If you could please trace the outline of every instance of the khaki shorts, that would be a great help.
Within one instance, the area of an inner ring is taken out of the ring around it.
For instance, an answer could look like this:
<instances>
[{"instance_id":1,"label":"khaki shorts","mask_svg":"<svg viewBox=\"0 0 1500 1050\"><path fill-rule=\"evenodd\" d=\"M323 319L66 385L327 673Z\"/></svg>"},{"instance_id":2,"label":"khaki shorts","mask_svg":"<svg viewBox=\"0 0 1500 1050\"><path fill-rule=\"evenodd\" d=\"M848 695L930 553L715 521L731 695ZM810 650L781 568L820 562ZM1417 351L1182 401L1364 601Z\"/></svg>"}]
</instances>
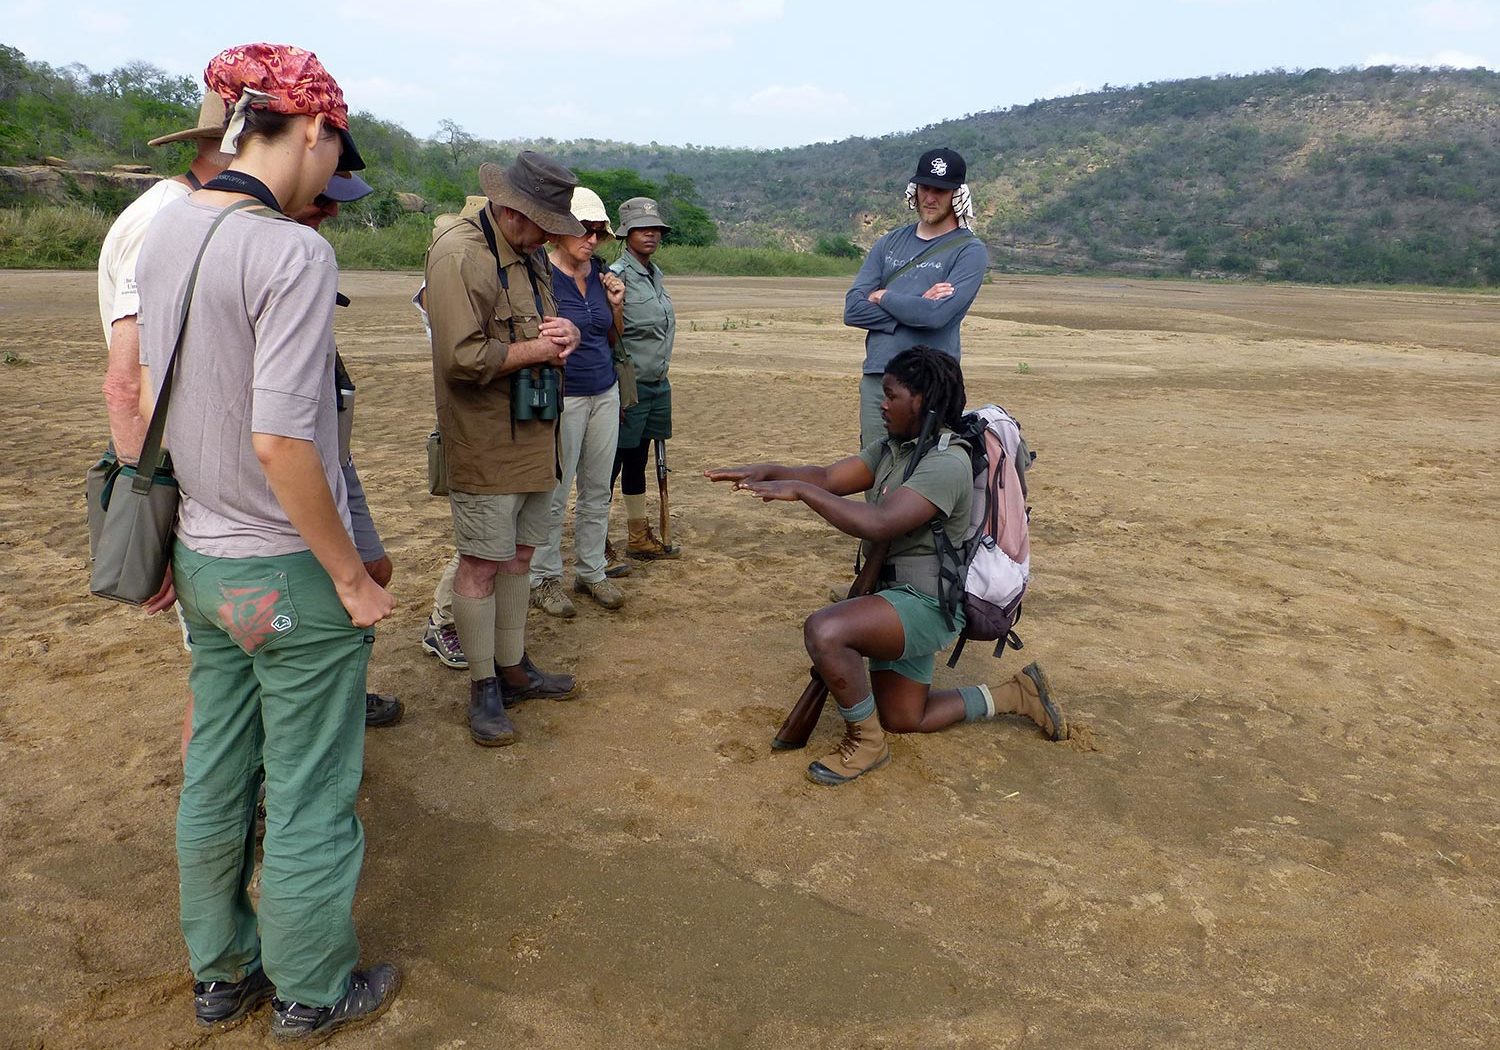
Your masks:
<instances>
[{"instance_id":1,"label":"khaki shorts","mask_svg":"<svg viewBox=\"0 0 1500 1050\"><path fill-rule=\"evenodd\" d=\"M499 562L509 561L516 556L518 546L537 547L547 542L550 520L551 491L510 494L473 494L450 490L449 494L453 517L456 548L459 554Z\"/></svg>"}]
</instances>

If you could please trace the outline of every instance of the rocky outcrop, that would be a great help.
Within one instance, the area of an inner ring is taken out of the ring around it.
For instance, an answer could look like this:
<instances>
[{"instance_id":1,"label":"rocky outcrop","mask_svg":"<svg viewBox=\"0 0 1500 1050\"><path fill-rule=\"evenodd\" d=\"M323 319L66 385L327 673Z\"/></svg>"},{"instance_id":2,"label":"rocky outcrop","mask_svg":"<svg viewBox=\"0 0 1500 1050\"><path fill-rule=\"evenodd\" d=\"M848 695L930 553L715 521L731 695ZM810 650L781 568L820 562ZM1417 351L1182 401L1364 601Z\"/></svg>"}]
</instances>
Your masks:
<instances>
[{"instance_id":1,"label":"rocky outcrop","mask_svg":"<svg viewBox=\"0 0 1500 1050\"><path fill-rule=\"evenodd\" d=\"M160 176L148 172L130 172L117 170L105 172L75 170L48 165L33 165L17 167L0 167L0 186L6 191L5 196L22 196L54 203L67 203L74 200L76 191L87 193L107 188L128 190L137 196L159 180Z\"/></svg>"}]
</instances>

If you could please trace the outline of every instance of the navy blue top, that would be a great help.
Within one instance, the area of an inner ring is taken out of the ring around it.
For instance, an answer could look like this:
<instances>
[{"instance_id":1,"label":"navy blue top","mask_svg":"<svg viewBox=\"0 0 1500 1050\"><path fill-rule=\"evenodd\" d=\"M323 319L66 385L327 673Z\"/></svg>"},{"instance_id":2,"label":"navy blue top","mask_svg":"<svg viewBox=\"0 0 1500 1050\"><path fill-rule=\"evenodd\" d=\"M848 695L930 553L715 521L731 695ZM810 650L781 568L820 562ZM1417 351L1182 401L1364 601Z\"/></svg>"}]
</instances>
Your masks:
<instances>
[{"instance_id":1,"label":"navy blue top","mask_svg":"<svg viewBox=\"0 0 1500 1050\"><path fill-rule=\"evenodd\" d=\"M564 373L564 395L573 397L593 396L607 392L617 381L608 335L613 322L613 315L598 273L591 263L586 282L587 296L580 295L575 279L553 265L552 282L559 316L569 319L578 327L582 337L578 348L567 358Z\"/></svg>"}]
</instances>

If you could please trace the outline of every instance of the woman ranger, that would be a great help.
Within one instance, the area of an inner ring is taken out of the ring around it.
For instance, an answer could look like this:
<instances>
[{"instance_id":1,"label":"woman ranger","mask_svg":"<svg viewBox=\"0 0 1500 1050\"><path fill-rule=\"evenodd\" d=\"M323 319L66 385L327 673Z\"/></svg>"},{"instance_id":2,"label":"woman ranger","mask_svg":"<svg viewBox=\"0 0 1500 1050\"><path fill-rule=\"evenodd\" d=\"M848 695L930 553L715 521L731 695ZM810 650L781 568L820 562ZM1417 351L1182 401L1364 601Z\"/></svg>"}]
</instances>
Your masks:
<instances>
[{"instance_id":1,"label":"woman ranger","mask_svg":"<svg viewBox=\"0 0 1500 1050\"><path fill-rule=\"evenodd\" d=\"M676 327L673 305L663 286L661 269L651 260L669 226L663 221L656 201L640 196L621 203L619 236L625 238L625 249L610 269L624 282L622 348L633 363L637 384L637 404L623 411L614 474L620 478L627 510L628 536L627 555L642 560L680 557L680 549L666 546L651 528L645 510L645 469L652 441L671 438L671 391L668 374Z\"/></svg>"},{"instance_id":2,"label":"woman ranger","mask_svg":"<svg viewBox=\"0 0 1500 1050\"><path fill-rule=\"evenodd\" d=\"M889 544L878 592L832 604L809 617L803 630L806 648L846 723L846 735L834 752L809 766L808 777L821 784L841 785L885 764L891 756L884 732L934 732L957 722L1016 712L1032 719L1054 741L1066 736L1066 722L1050 695L1046 676L1034 662L993 692L987 685L931 690L935 654L954 642L963 625L963 609L954 610L950 628L938 600L938 555L930 523L937 518L956 547L968 524L973 481L970 457L963 442L954 437L966 400L959 362L942 351L918 345L896 355L884 369L881 411L889 436L830 466L788 466L770 463L706 471L712 481L726 481L767 501L801 501L840 530L863 540L866 558L876 544ZM871 492L869 503L842 497ZM931 414L934 424L924 436L924 423Z\"/></svg>"}]
</instances>

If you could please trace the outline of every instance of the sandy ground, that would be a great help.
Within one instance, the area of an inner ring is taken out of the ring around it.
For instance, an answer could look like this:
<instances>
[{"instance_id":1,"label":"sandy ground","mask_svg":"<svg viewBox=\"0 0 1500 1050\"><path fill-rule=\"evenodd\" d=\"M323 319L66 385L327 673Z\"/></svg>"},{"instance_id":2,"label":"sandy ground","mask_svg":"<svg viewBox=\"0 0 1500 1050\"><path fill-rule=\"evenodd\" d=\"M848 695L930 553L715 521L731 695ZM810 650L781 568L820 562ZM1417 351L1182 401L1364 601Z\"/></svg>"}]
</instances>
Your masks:
<instances>
[{"instance_id":1,"label":"sandy ground","mask_svg":"<svg viewBox=\"0 0 1500 1050\"><path fill-rule=\"evenodd\" d=\"M764 505L701 480L701 467L762 457L825 461L853 447L859 337L840 325L841 281L673 279L680 315L672 503L685 558L636 570L621 614L585 606L571 623L533 618L532 649L543 663L574 669L587 690L578 702L521 708L519 747L487 752L470 744L461 719L466 683L417 648L436 573L449 554L447 504L425 495L422 442L431 421L430 375L406 275L349 274L339 342L361 389L356 455L397 568L398 613L378 638L370 683L406 700L405 723L370 735L362 804L369 848L356 911L366 959L400 961L407 983L393 1010L347 1045L406 1047L1479 1047L1499 1045L1500 746L1500 299L1490 296L1002 277L984 289L964 333L971 400L1000 400L1022 420L1039 458L1033 478L1035 576L1020 633L1099 750L1047 744L1029 724L1010 719L898 740L890 767L844 790L810 786L801 771L837 737L831 712L806 753L771 754L768 739L806 677L798 623L847 572L852 547L802 508ZM172 624L87 597L80 477L106 436L98 389L104 362L90 274L0 273L0 349L26 362L0 366L5 458L0 483L0 1047L199 1046L176 915L172 838L187 660ZM1025 661L973 646L945 683L1004 678ZM212 1042L215 1047L265 1046L265 1016Z\"/></svg>"}]
</instances>

